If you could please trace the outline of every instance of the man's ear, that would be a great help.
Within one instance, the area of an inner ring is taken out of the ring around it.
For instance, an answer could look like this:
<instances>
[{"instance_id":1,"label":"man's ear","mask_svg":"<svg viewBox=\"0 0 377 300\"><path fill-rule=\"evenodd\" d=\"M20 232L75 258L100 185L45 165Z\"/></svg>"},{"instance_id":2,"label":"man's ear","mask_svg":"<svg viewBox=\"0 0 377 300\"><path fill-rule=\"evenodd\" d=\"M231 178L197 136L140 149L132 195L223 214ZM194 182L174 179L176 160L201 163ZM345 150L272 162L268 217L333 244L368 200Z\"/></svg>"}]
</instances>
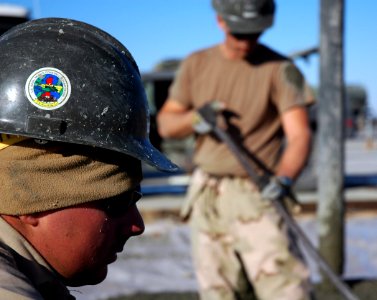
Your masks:
<instances>
[{"instance_id":1,"label":"man's ear","mask_svg":"<svg viewBox=\"0 0 377 300\"><path fill-rule=\"evenodd\" d=\"M28 239L29 233L38 226L39 222L38 214L31 214L27 215L15 216L5 215L1 215L1 219L2 218L11 226L20 233L27 239Z\"/></svg>"},{"instance_id":2,"label":"man's ear","mask_svg":"<svg viewBox=\"0 0 377 300\"><path fill-rule=\"evenodd\" d=\"M22 215L18 217L20 221L26 225L37 226L39 222L39 218L35 215L31 214L29 215Z\"/></svg>"},{"instance_id":3,"label":"man's ear","mask_svg":"<svg viewBox=\"0 0 377 300\"><path fill-rule=\"evenodd\" d=\"M35 227L39 224L39 220L37 216L38 215L33 215L32 214L28 215L15 216L7 215L1 215L2 218L9 224L17 230L21 232L23 232L24 228L26 228L29 226Z\"/></svg>"},{"instance_id":4,"label":"man's ear","mask_svg":"<svg viewBox=\"0 0 377 300\"><path fill-rule=\"evenodd\" d=\"M219 15L217 15L217 23L221 30L226 33L228 30L227 24L226 23L223 18Z\"/></svg>"}]
</instances>

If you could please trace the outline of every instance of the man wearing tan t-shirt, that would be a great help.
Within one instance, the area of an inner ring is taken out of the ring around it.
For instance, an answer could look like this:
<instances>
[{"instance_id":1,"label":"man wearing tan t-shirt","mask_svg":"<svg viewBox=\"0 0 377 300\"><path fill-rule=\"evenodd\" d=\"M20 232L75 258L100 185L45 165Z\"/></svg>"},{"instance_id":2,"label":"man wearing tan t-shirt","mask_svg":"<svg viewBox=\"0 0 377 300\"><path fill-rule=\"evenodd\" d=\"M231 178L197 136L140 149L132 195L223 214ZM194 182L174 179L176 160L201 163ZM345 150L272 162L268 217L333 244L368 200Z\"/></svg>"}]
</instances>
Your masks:
<instances>
[{"instance_id":1,"label":"man wearing tan t-shirt","mask_svg":"<svg viewBox=\"0 0 377 300\"><path fill-rule=\"evenodd\" d=\"M169 96L158 116L159 134L165 138L181 138L193 133L200 133L200 129L195 127L196 111L211 101L217 100L233 115L228 124L228 132L230 127L238 132L237 136L247 151L256 156L274 175L263 191L259 192L255 184L248 179L245 171L224 144L207 134L197 135L194 161L197 168L193 175L185 204L182 210L183 217L190 219L194 260L200 291L201 299L241 299L246 286L252 286L257 299L280 300L309 299L308 270L299 257L290 251L290 242L284 224L270 202L284 193L285 187L291 185L305 165L309 154L311 135L308 119L307 106L315 101L301 73L288 59L258 42L259 37L263 31L272 25L275 5L273 0L235 0L212 0L219 26L226 36L223 43L194 53L184 60L169 91Z\"/></svg>"}]
</instances>

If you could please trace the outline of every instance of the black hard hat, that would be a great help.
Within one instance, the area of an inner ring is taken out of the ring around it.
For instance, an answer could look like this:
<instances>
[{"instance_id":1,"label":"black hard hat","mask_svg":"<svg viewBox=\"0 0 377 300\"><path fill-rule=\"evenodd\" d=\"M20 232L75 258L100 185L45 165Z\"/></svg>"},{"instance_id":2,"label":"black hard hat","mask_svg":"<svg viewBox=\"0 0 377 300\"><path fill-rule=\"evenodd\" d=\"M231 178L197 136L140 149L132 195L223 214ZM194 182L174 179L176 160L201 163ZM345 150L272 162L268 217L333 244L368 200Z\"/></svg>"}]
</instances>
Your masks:
<instances>
[{"instance_id":1,"label":"black hard hat","mask_svg":"<svg viewBox=\"0 0 377 300\"><path fill-rule=\"evenodd\" d=\"M175 171L178 167L172 163L149 142L149 113L145 94L137 65L128 50L117 40L102 30L85 23L68 19L54 18L46 18L27 22L17 26L3 34L0 39L0 132L10 134L31 137L39 139L89 145L116 151L135 157L163 171Z\"/></svg>"},{"instance_id":2,"label":"black hard hat","mask_svg":"<svg viewBox=\"0 0 377 300\"><path fill-rule=\"evenodd\" d=\"M247 34L259 33L272 26L274 17L275 8L275 4L274 0L212 0L212 6L216 11L224 20L232 33Z\"/></svg>"}]
</instances>

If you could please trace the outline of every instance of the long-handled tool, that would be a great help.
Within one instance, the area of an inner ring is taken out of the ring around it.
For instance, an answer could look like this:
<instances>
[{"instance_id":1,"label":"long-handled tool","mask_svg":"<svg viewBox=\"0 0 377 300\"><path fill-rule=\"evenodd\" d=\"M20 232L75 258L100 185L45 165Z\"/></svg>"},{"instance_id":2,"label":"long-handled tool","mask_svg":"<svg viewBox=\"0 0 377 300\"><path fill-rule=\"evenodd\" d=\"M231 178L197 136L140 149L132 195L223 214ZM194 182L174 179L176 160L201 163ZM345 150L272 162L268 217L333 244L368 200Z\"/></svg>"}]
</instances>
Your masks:
<instances>
[{"instance_id":1,"label":"long-handled tool","mask_svg":"<svg viewBox=\"0 0 377 300\"><path fill-rule=\"evenodd\" d=\"M272 203L291 231L300 239L310 254L317 262L319 266L342 295L348 300L360 300L357 296L353 294L349 287L337 276L328 264L313 245L299 226L287 210L283 202L279 200L273 200ZM214 107L209 106L204 110L199 110L198 112L205 123L213 134L226 145L239 161L249 176L251 180L258 185L259 190L263 190L265 183L264 176L258 175L254 170L250 162L253 157L246 154L240 145L236 143L230 135L224 130L217 126L216 122L213 117L217 113ZM288 196L293 198L292 200L296 201L292 192ZM213 108L212 112L208 111Z\"/></svg>"}]
</instances>

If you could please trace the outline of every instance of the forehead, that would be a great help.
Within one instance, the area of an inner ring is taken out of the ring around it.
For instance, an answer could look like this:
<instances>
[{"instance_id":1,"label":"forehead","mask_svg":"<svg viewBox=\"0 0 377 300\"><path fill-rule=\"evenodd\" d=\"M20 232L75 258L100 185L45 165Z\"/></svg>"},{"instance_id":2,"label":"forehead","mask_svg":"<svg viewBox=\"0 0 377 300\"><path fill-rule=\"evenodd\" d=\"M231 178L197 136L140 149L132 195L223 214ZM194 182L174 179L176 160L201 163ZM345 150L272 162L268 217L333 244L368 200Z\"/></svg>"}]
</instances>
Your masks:
<instances>
[{"instance_id":1,"label":"forehead","mask_svg":"<svg viewBox=\"0 0 377 300\"><path fill-rule=\"evenodd\" d=\"M60 239L74 238L78 234L86 234L91 231L94 231L101 227L104 221L105 216L102 212L90 207L88 203L78 205L52 211L45 212L40 214L36 214L39 222L39 230L43 233L45 241L51 243Z\"/></svg>"}]
</instances>

